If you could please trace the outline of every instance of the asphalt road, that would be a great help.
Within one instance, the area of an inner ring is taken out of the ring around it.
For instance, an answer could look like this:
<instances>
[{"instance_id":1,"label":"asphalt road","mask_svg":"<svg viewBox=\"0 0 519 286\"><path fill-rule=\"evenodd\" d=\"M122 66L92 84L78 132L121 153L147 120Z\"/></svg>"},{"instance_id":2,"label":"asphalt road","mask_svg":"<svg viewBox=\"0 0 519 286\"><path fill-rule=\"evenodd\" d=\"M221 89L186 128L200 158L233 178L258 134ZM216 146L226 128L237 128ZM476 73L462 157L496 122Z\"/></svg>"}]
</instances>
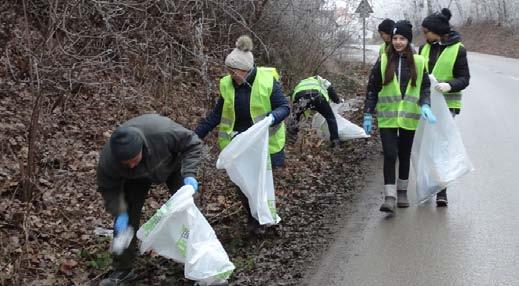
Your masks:
<instances>
[{"instance_id":1,"label":"asphalt road","mask_svg":"<svg viewBox=\"0 0 519 286\"><path fill-rule=\"evenodd\" d=\"M413 204L409 209L399 209L394 217L388 217L377 210L382 201L383 184L381 156L373 162L372 174L366 183L366 189L360 196L355 206L356 210L345 222L335 241L319 263L318 269L307 277L308 285L380 285L393 286L410 285L519 285L519 81L519 60L469 52L469 63L472 76L470 85L464 93L462 113L455 120L460 130L467 150L476 170L458 181L448 189L449 208L437 208L432 201L421 205ZM410 200L414 202L414 187L409 187Z\"/></svg>"}]
</instances>

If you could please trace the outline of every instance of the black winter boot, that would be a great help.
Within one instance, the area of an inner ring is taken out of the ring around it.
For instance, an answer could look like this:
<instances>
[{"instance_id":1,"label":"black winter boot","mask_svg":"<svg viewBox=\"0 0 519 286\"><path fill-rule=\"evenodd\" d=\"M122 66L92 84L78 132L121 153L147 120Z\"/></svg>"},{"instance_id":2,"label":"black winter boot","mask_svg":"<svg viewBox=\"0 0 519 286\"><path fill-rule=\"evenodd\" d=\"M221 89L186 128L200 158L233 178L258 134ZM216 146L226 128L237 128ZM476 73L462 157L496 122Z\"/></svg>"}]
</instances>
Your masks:
<instances>
[{"instance_id":1,"label":"black winter boot","mask_svg":"<svg viewBox=\"0 0 519 286\"><path fill-rule=\"evenodd\" d=\"M437 207L445 207L448 205L448 201L447 196L446 189L445 189L437 193L436 200Z\"/></svg>"},{"instance_id":2,"label":"black winter boot","mask_svg":"<svg viewBox=\"0 0 519 286\"><path fill-rule=\"evenodd\" d=\"M247 230L249 234L258 237L256 238L261 238L265 235L266 231L266 227L261 225L260 225L258 221L252 217L249 217L248 219L247 226Z\"/></svg>"}]
</instances>

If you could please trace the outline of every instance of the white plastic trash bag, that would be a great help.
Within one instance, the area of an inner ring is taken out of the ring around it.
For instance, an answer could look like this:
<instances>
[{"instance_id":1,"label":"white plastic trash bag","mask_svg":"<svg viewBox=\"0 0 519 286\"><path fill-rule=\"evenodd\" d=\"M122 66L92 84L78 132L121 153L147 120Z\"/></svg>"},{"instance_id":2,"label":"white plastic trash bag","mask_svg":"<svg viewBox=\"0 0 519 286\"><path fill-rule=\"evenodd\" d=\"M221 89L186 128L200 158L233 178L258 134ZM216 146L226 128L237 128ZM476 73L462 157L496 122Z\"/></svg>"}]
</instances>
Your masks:
<instances>
[{"instance_id":1,"label":"white plastic trash bag","mask_svg":"<svg viewBox=\"0 0 519 286\"><path fill-rule=\"evenodd\" d=\"M338 130L339 139L342 141L359 138L366 138L370 136L365 133L363 128L356 125L352 123L340 115L339 113L344 103L336 104L331 102L331 106L336 118ZM329 140L330 136L329 132L328 125L324 117L321 114L317 113L313 116L312 123L312 127L317 130L318 136L324 139Z\"/></svg>"},{"instance_id":2,"label":"white plastic trash bag","mask_svg":"<svg viewBox=\"0 0 519 286\"><path fill-rule=\"evenodd\" d=\"M193 198L194 190L192 186L184 186L175 193L137 232L137 238L141 240L140 253L152 250L163 256L173 259L177 262L185 264L184 269L186 278L197 281L202 285L209 285L227 280L230 275L235 268L212 228L194 203Z\"/></svg>"},{"instance_id":3,"label":"white plastic trash bag","mask_svg":"<svg viewBox=\"0 0 519 286\"><path fill-rule=\"evenodd\" d=\"M431 75L431 107L433 112L437 119L436 124L429 124L422 118L416 131L413 143L411 156L412 164L416 174L416 187L417 199L420 203L426 201L460 177L470 172L474 169L466 151L460 134L453 119L443 94L437 91L433 88L437 83L436 79Z\"/></svg>"},{"instance_id":4,"label":"white plastic trash bag","mask_svg":"<svg viewBox=\"0 0 519 286\"><path fill-rule=\"evenodd\" d=\"M236 184L248 199L249 204L252 215L261 225L270 224L277 224L281 220L276 211L275 194L269 150L269 127L272 120L268 117L253 125L253 126L244 132L237 135L221 152L215 166L219 169L226 169L227 173L232 181Z\"/></svg>"}]
</instances>

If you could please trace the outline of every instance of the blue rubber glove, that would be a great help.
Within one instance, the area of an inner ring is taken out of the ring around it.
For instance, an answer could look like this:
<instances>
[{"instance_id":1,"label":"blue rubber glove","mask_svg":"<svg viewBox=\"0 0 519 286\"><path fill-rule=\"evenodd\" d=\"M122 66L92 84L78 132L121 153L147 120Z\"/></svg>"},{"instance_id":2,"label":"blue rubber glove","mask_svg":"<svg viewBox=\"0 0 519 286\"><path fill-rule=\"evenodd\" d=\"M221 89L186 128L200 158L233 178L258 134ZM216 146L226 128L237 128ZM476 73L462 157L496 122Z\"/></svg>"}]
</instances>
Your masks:
<instances>
[{"instance_id":1,"label":"blue rubber glove","mask_svg":"<svg viewBox=\"0 0 519 286\"><path fill-rule=\"evenodd\" d=\"M123 212L117 216L114 225L114 236L116 236L120 233L124 232L128 227L129 217L127 212Z\"/></svg>"},{"instance_id":2,"label":"blue rubber glove","mask_svg":"<svg viewBox=\"0 0 519 286\"><path fill-rule=\"evenodd\" d=\"M426 119L429 124L434 124L438 121L430 108L431 107L427 104L424 104L421 108L421 112L422 116Z\"/></svg>"},{"instance_id":3,"label":"blue rubber glove","mask_svg":"<svg viewBox=\"0 0 519 286\"><path fill-rule=\"evenodd\" d=\"M199 190L198 185L198 181L193 177L187 177L185 178L184 179L184 184L187 185L191 185L194 189L196 194Z\"/></svg>"},{"instance_id":4,"label":"blue rubber glove","mask_svg":"<svg viewBox=\"0 0 519 286\"><path fill-rule=\"evenodd\" d=\"M365 113L364 116L363 127L366 133L366 134L370 135L372 130L373 120L372 115L369 113Z\"/></svg>"}]
</instances>

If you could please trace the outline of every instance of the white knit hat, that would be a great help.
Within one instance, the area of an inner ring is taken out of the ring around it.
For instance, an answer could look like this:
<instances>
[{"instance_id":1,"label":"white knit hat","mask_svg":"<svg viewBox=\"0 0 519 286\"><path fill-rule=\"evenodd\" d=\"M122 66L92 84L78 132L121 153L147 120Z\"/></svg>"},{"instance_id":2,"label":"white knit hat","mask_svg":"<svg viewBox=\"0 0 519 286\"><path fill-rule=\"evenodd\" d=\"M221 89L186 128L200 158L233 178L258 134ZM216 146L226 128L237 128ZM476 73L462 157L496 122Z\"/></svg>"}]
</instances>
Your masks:
<instances>
[{"instance_id":1,"label":"white knit hat","mask_svg":"<svg viewBox=\"0 0 519 286\"><path fill-rule=\"evenodd\" d=\"M243 35L238 38L236 42L236 46L231 53L227 56L225 60L225 65L228 67L248 71L252 69L254 65L254 57L251 51L253 48L253 43L251 38L247 35Z\"/></svg>"}]
</instances>

